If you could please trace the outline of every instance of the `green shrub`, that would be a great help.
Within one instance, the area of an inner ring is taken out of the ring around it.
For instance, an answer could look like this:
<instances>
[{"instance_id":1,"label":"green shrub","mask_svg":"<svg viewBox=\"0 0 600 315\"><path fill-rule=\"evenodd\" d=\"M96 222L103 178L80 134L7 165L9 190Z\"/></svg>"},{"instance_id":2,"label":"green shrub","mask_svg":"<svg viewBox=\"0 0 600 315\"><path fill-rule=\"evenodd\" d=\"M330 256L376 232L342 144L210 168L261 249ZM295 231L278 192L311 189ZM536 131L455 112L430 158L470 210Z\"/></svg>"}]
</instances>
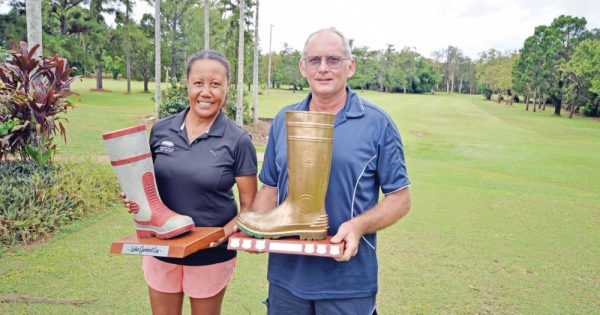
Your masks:
<instances>
[{"instance_id":1,"label":"green shrub","mask_svg":"<svg viewBox=\"0 0 600 315\"><path fill-rule=\"evenodd\" d=\"M95 162L70 162L40 166L31 162L17 161L1 161L0 166L0 242L3 246L32 242L49 237L71 222L87 215L107 209L114 201L118 191L115 180L109 165L105 166Z\"/></svg>"},{"instance_id":2,"label":"green shrub","mask_svg":"<svg viewBox=\"0 0 600 315\"><path fill-rule=\"evenodd\" d=\"M598 109L599 106L598 105L588 104L586 106L582 107L582 108L581 112L586 116L594 117L599 116L600 116L600 112Z\"/></svg>"},{"instance_id":3,"label":"green shrub","mask_svg":"<svg viewBox=\"0 0 600 315\"><path fill-rule=\"evenodd\" d=\"M225 110L225 114L233 121L236 122L237 102L237 91L235 86L231 85L229 93ZM250 105L249 101L250 97L248 92L244 89L243 92L243 124L246 125L252 122L252 117Z\"/></svg>"},{"instance_id":4,"label":"green shrub","mask_svg":"<svg viewBox=\"0 0 600 315\"><path fill-rule=\"evenodd\" d=\"M171 116L180 112L184 110L188 105L187 92L187 86L183 83L178 83L176 79L171 78L169 86L165 91L161 92L161 103L159 109L159 119L165 118Z\"/></svg>"},{"instance_id":5,"label":"green shrub","mask_svg":"<svg viewBox=\"0 0 600 315\"><path fill-rule=\"evenodd\" d=\"M53 143L54 135L59 134L66 141L66 131L63 124L68 110L73 107L68 97L75 94L69 87L75 78L70 76L74 69L67 66L67 60L56 56L49 58L37 57L35 53L40 46L35 44L30 50L26 42L21 42L18 47L13 43L9 60L0 63L0 122L17 121L17 125L5 129L6 133L0 141L0 158L6 155L18 156L24 159L32 159L41 165L48 162L57 146Z\"/></svg>"},{"instance_id":6,"label":"green shrub","mask_svg":"<svg viewBox=\"0 0 600 315\"><path fill-rule=\"evenodd\" d=\"M483 85L481 86L480 87L481 93L483 94L486 99L487 100L491 100L491 98L493 94L493 90L492 90L488 87L484 85Z\"/></svg>"}]
</instances>

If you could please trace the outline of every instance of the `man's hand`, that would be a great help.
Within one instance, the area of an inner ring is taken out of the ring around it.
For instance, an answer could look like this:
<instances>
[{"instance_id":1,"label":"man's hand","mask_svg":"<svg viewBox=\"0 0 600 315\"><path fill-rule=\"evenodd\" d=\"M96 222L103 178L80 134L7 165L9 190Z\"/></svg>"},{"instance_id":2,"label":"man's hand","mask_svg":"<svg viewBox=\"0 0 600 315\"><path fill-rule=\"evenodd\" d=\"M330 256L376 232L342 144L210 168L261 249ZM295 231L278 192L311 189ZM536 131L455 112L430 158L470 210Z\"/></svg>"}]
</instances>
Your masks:
<instances>
[{"instance_id":1,"label":"man's hand","mask_svg":"<svg viewBox=\"0 0 600 315\"><path fill-rule=\"evenodd\" d=\"M122 192L118 194L123 200L123 202L129 213L137 214L138 213L140 208L138 204L134 202L127 199L125 193Z\"/></svg>"},{"instance_id":2,"label":"man's hand","mask_svg":"<svg viewBox=\"0 0 600 315\"><path fill-rule=\"evenodd\" d=\"M334 257L335 260L340 261L347 261L351 258L357 254L360 240L362 236L362 230L356 222L350 221L345 221L339 228L337 234L332 237L331 240L332 243L339 243L343 240L345 242L344 251L342 255L338 257Z\"/></svg>"},{"instance_id":3,"label":"man's hand","mask_svg":"<svg viewBox=\"0 0 600 315\"><path fill-rule=\"evenodd\" d=\"M343 255L335 259L338 261L346 261L357 254L360 240L362 235L376 232L394 223L402 217L409 211L411 203L409 188L405 188L386 195L383 200L378 203L373 208L350 220L345 222L340 226L336 235L332 237L331 242L335 244L345 240L345 249Z\"/></svg>"}]
</instances>

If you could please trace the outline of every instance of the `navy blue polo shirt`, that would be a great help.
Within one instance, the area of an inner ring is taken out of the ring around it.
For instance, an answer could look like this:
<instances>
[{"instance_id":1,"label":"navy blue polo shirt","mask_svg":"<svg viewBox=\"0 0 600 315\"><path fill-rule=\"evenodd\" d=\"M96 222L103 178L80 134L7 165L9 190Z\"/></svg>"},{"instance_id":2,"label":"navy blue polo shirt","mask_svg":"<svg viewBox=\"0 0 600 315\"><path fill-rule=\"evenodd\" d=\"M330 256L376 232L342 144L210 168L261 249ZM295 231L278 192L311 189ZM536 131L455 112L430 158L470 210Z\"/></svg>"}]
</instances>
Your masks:
<instances>
[{"instance_id":1,"label":"navy blue polo shirt","mask_svg":"<svg viewBox=\"0 0 600 315\"><path fill-rule=\"evenodd\" d=\"M344 108L335 116L333 149L330 175L325 204L329 220L328 235L335 235L342 223L374 207L378 203L379 189L385 194L393 193L410 185L406 170L402 143L399 132L389 115L376 106L360 97L346 87L348 95ZM372 296L377 293L377 276L376 233L362 236L357 255L346 262L338 262L331 258L277 254L269 254L268 280L272 283L285 288L300 298L309 299L334 299ZM288 174L285 117L285 111L307 111L311 98L310 93L302 102L284 108L276 116L271 127L269 138L259 179L266 185L276 187L278 191L278 204L286 198L288 187Z\"/></svg>"},{"instance_id":2,"label":"navy blue polo shirt","mask_svg":"<svg viewBox=\"0 0 600 315\"><path fill-rule=\"evenodd\" d=\"M174 211L192 218L196 226L222 227L237 215L238 210L232 189L236 177L257 174L256 152L249 134L230 120L221 112L207 133L202 135L189 144L185 130L184 119L189 107L183 112L156 122L152 128L150 136L150 146L154 163L158 191L162 200L167 207ZM163 261L184 265L206 265L226 261L236 256L236 251L227 251L226 243L214 248L201 250L183 259L156 257Z\"/></svg>"}]
</instances>

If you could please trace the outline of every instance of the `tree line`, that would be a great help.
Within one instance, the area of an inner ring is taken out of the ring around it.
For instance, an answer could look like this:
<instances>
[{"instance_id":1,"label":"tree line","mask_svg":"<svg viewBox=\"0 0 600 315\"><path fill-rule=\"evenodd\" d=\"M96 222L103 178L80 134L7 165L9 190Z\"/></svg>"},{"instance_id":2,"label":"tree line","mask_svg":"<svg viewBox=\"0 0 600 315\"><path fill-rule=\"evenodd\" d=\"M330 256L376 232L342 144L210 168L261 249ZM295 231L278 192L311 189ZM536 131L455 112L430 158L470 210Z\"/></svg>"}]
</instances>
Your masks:
<instances>
[{"instance_id":1,"label":"tree line","mask_svg":"<svg viewBox=\"0 0 600 315\"><path fill-rule=\"evenodd\" d=\"M563 107L568 109L570 115L577 111L589 116L599 116L600 68L600 30L587 30L585 18L559 16L548 26L538 26L518 51L502 52L493 48L480 53L476 59L472 59L455 46L449 46L434 52L430 58L423 56L410 47L399 48L389 45L383 49L370 49L351 40L351 48L357 64L356 75L347 83L354 89L399 93L431 93L437 91L452 93L482 94L488 99L503 100L510 104L521 96L526 103L526 109L544 109L546 104L552 104L557 115ZM132 19L131 9L135 1L145 1L152 6L153 0L43 0L44 53L49 55L56 54L67 59L85 75L96 75L97 89L102 89L102 77L108 74L114 78L125 77L129 67L133 78L144 82L144 89L148 91L148 82L154 79L154 16L146 13L139 22ZM185 56L205 47L204 41L209 39L210 48L222 51L232 63L232 78L242 77L249 91L253 85L253 56L258 19L254 20L259 1L209 0L163 0L161 4L161 62L163 66L161 79L185 77ZM302 89L308 85L298 72L298 62L302 52L285 44L282 50L271 54L271 87L289 86L293 90ZM24 0L4 0L12 8L6 15L0 15L0 46L5 49L10 41L24 40L26 36ZM262 49L259 54L258 81L263 87L267 85L269 54ZM105 15L114 15L114 25L107 25ZM209 25L205 28L205 13L209 14ZM241 2L246 3L240 20ZM244 35L239 37L240 24ZM243 60L242 66L238 68L238 60ZM204 10L207 1L209 10Z\"/></svg>"}]
</instances>

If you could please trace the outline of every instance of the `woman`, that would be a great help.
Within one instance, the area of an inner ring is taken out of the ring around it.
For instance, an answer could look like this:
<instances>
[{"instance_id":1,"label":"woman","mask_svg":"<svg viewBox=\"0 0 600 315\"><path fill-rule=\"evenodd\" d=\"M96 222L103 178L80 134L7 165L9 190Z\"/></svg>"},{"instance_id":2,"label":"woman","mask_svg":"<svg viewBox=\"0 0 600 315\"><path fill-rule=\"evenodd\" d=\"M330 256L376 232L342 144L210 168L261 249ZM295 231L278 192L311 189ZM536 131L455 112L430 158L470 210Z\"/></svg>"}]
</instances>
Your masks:
<instances>
[{"instance_id":1,"label":"woman","mask_svg":"<svg viewBox=\"0 0 600 315\"><path fill-rule=\"evenodd\" d=\"M165 205L176 212L192 217L196 226L223 226L226 235L209 247L182 259L144 256L142 266L149 291L153 314L181 314L184 294L190 296L192 314L220 314L225 288L231 277L236 261L236 251L227 251L225 242L234 231L237 206L232 191L234 183L238 187L241 212L247 210L252 203L257 187L256 175L257 171L256 153L249 134L227 118L222 111L230 85L229 64L224 55L212 50L203 50L191 56L187 64L187 82L189 107L180 113L156 122L151 130L150 141L158 190ZM125 200L127 207L132 211L129 201Z\"/></svg>"}]
</instances>

